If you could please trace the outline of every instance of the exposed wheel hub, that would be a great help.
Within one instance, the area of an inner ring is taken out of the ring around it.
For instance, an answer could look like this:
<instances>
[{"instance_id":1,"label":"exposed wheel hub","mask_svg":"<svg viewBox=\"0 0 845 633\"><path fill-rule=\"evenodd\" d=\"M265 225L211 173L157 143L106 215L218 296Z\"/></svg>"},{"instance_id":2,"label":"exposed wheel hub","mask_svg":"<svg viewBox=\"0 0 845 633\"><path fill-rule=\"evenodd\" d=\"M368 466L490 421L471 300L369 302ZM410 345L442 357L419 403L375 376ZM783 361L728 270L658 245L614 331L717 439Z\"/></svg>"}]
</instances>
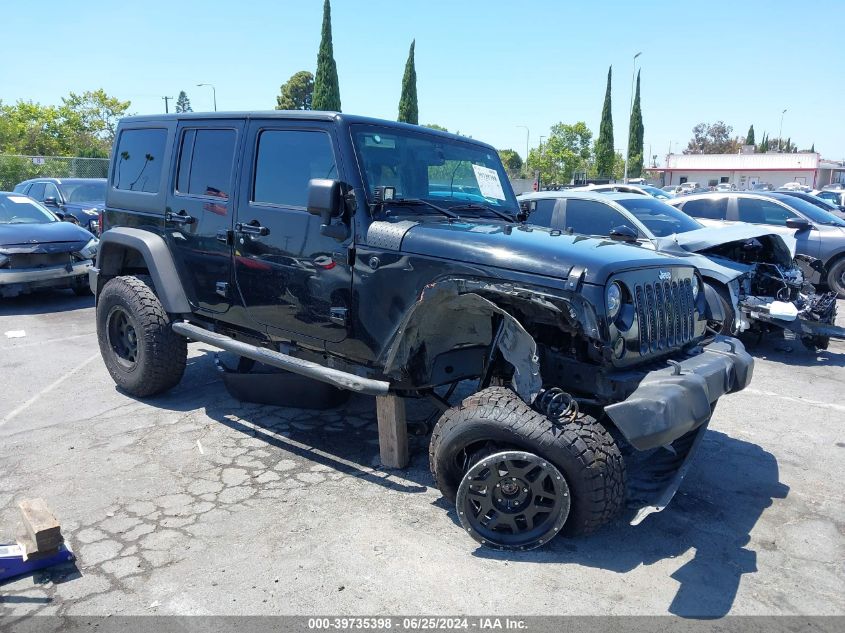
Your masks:
<instances>
[{"instance_id":1,"label":"exposed wheel hub","mask_svg":"<svg viewBox=\"0 0 845 633\"><path fill-rule=\"evenodd\" d=\"M461 482L456 499L460 521L469 534L483 545L501 549L525 550L540 546L559 532L569 515L570 503L569 489L564 477L554 465L535 454L521 451L504 451L481 459L468 470Z\"/></svg>"}]
</instances>

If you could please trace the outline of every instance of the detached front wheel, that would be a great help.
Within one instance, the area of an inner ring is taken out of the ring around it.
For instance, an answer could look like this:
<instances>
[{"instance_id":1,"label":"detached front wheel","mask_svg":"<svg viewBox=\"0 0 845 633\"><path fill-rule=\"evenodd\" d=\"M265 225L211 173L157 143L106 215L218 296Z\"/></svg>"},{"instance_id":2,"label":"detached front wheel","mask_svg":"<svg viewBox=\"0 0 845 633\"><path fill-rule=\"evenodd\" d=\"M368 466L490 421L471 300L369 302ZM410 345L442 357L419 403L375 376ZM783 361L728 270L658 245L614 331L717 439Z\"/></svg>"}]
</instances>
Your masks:
<instances>
[{"instance_id":1,"label":"detached front wheel","mask_svg":"<svg viewBox=\"0 0 845 633\"><path fill-rule=\"evenodd\" d=\"M187 340L172 331L170 319L153 290L151 280L145 276L122 276L110 280L103 288L98 299L96 315L99 347L106 366L115 383L126 392L137 397L149 397L166 391L180 382L186 365L187 351Z\"/></svg>"}]
</instances>

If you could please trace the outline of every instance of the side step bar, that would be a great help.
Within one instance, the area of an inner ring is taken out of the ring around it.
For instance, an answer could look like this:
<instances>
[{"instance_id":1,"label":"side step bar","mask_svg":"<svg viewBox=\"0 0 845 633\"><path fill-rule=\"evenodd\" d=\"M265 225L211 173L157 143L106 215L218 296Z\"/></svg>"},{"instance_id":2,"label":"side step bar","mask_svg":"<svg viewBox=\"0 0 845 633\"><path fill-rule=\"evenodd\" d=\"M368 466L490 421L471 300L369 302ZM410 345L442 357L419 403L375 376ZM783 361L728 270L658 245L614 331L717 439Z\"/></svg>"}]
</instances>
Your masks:
<instances>
[{"instance_id":1,"label":"side step bar","mask_svg":"<svg viewBox=\"0 0 845 633\"><path fill-rule=\"evenodd\" d=\"M221 334L209 331L186 322L176 322L171 325L174 332L192 340L206 343L220 349L281 369L334 385L339 388L376 396L384 396L388 394L390 385L388 382L360 377L353 374L330 368L262 347L251 345Z\"/></svg>"}]
</instances>

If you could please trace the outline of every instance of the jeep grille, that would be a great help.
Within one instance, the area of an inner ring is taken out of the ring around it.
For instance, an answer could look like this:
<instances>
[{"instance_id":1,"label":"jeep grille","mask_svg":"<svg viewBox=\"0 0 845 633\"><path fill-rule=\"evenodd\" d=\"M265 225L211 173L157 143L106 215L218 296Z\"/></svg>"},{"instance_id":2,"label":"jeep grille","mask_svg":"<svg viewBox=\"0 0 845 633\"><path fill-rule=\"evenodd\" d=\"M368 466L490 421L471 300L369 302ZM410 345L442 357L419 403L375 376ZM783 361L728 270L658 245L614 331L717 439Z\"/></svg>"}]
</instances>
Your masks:
<instances>
[{"instance_id":1,"label":"jeep grille","mask_svg":"<svg viewBox=\"0 0 845 633\"><path fill-rule=\"evenodd\" d=\"M638 323L640 354L644 355L687 344L695 337L695 323L694 304L690 279L650 283L636 285L634 293L636 314Z\"/></svg>"}]
</instances>

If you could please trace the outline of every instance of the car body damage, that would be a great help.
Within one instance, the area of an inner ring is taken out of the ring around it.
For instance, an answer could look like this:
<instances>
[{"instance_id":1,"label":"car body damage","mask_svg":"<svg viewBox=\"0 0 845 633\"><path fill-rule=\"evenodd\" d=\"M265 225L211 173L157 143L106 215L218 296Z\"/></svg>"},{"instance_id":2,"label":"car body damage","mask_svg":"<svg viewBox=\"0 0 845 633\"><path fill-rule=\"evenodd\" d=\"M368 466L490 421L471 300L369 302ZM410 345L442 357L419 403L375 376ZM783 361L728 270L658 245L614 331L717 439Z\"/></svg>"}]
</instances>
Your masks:
<instances>
[{"instance_id":1,"label":"car body damage","mask_svg":"<svg viewBox=\"0 0 845 633\"><path fill-rule=\"evenodd\" d=\"M468 292L465 283L454 280L448 280L425 287L418 301L402 322L389 348L385 364L385 374L400 378L403 371L418 374L410 377L418 384L431 383L439 356L458 350L472 348L499 350L504 358L513 368L512 387L527 404L532 404L543 387L536 341L515 318L491 301L474 292ZM494 333L493 324L497 319L500 325ZM487 284L489 290L496 291L494 284ZM443 328L445 322L449 327Z\"/></svg>"},{"instance_id":2,"label":"car body damage","mask_svg":"<svg viewBox=\"0 0 845 633\"><path fill-rule=\"evenodd\" d=\"M820 262L808 256L795 254L796 242L794 238L769 232L766 227L737 224L720 228L709 227L660 239L658 250L671 253L675 245L684 251L694 252L713 263L709 266L705 261L695 261L703 274L726 284L735 306L736 317L734 332L750 331L763 332L773 329L785 329L795 332L809 347L826 348L830 337L845 338L845 328L835 327L836 311L835 293L818 293L805 277L799 262L808 268L818 267Z\"/></svg>"}]
</instances>

